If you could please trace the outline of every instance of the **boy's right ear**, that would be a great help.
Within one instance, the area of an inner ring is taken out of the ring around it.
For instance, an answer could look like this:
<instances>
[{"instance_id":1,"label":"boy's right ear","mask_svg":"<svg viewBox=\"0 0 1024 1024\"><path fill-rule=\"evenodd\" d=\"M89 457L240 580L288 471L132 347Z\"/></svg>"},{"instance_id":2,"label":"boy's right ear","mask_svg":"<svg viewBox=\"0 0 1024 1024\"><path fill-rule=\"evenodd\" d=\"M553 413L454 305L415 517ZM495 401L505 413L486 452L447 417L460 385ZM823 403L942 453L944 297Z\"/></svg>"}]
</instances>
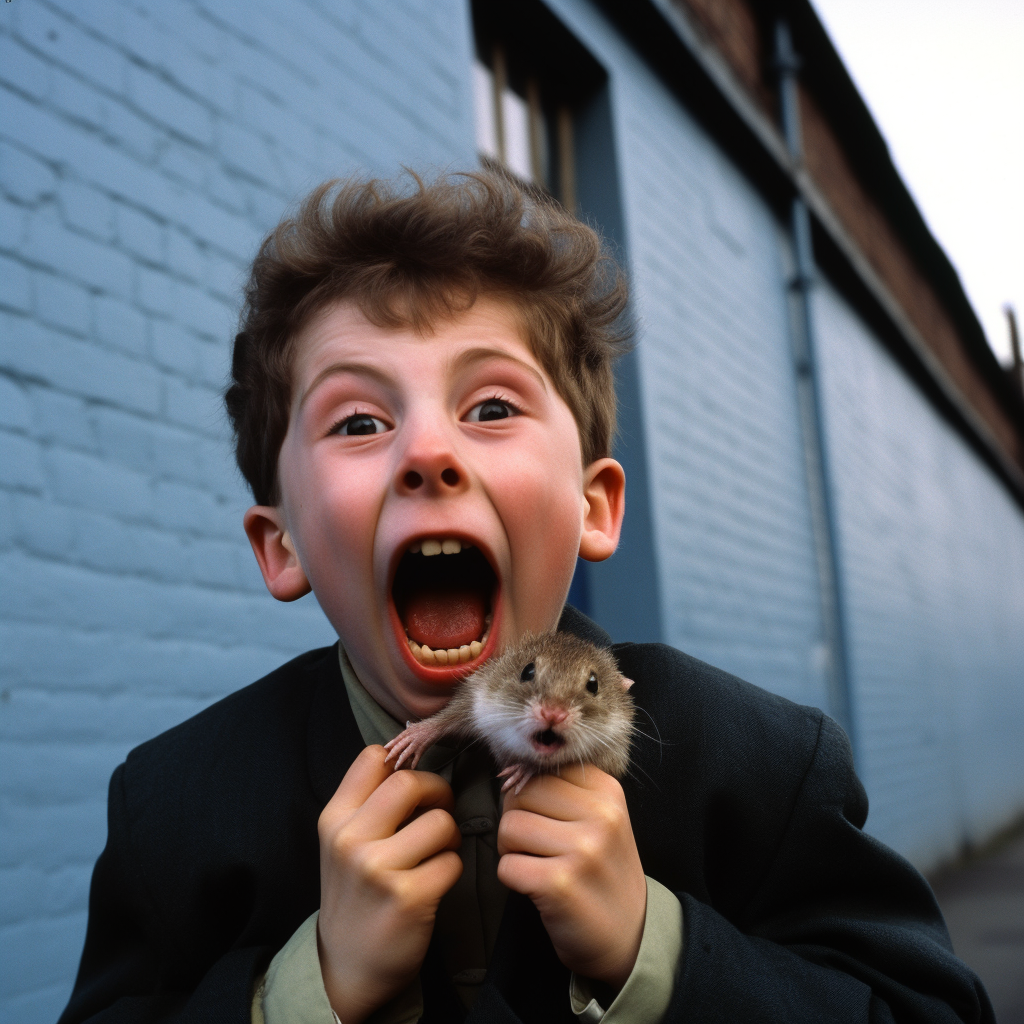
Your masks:
<instances>
[{"instance_id":1,"label":"boy's right ear","mask_svg":"<svg viewBox=\"0 0 1024 1024\"><path fill-rule=\"evenodd\" d=\"M286 527L280 509L272 506L253 506L244 515L244 528L252 547L268 590L277 599L284 602L293 601L310 592L311 588L297 556L294 545Z\"/></svg>"}]
</instances>

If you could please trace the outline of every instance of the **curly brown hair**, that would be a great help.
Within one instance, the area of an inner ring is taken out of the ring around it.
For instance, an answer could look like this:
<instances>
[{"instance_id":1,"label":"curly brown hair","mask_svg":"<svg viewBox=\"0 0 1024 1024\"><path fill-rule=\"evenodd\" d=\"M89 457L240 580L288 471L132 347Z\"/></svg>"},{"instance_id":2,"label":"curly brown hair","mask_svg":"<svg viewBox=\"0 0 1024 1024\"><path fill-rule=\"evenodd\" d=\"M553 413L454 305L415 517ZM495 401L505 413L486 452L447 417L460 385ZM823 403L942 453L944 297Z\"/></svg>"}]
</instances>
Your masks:
<instances>
[{"instance_id":1,"label":"curly brown hair","mask_svg":"<svg viewBox=\"0 0 1024 1024\"><path fill-rule=\"evenodd\" d=\"M312 317L339 300L354 302L373 325L389 328L411 327L423 333L467 310L482 293L508 302L518 316L527 343L572 411L579 429L584 465L611 453L616 408L612 361L629 346L631 331L624 314L628 294L623 275L594 230L574 218L549 197L492 168L484 172L441 176L427 184L414 173L392 180L330 181L312 191L294 217L285 219L266 237L251 267L233 353L232 380L224 396L236 439L236 460L259 505L280 502L277 462L290 417L292 347L296 338Z\"/></svg>"}]
</instances>

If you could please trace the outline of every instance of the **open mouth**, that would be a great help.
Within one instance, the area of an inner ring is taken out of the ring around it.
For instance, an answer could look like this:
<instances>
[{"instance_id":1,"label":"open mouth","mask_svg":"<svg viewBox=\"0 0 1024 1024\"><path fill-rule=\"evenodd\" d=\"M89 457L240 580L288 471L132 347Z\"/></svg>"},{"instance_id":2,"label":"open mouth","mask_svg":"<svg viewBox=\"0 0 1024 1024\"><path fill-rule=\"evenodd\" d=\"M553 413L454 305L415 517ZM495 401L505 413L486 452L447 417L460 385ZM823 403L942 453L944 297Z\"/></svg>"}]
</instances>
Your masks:
<instances>
[{"instance_id":1,"label":"open mouth","mask_svg":"<svg viewBox=\"0 0 1024 1024\"><path fill-rule=\"evenodd\" d=\"M438 668L469 664L481 656L490 634L497 578L487 559L477 547L455 538L427 538L411 544L399 562L392 587L393 602L410 652L419 665Z\"/></svg>"},{"instance_id":2,"label":"open mouth","mask_svg":"<svg viewBox=\"0 0 1024 1024\"><path fill-rule=\"evenodd\" d=\"M566 742L564 738L553 730L549 729L536 733L531 738L532 744L537 751L544 754L552 754L558 751Z\"/></svg>"}]
</instances>

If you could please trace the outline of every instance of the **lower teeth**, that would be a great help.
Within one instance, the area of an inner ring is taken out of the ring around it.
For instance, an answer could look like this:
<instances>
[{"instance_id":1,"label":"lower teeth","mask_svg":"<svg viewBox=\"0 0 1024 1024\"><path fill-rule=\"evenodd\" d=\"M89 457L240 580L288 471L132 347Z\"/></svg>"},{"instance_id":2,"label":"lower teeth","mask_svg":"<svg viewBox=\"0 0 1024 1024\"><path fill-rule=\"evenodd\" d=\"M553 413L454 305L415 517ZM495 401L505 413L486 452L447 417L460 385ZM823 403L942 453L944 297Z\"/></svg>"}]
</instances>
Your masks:
<instances>
[{"instance_id":1,"label":"lower teeth","mask_svg":"<svg viewBox=\"0 0 1024 1024\"><path fill-rule=\"evenodd\" d=\"M422 664L434 666L452 665L466 663L479 657L489 633L489 627L480 640L475 640L470 644L455 648L434 650L425 645L421 646L412 640L408 640L409 647L415 658Z\"/></svg>"}]
</instances>

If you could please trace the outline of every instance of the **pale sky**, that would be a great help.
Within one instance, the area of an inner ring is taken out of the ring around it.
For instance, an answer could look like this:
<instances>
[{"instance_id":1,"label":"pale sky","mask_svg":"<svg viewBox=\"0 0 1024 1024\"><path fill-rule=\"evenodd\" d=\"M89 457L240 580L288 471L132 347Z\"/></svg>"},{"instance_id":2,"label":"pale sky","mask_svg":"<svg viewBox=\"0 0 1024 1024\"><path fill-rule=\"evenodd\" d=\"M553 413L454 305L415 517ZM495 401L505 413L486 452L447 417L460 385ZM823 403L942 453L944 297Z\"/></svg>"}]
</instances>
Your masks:
<instances>
[{"instance_id":1,"label":"pale sky","mask_svg":"<svg viewBox=\"0 0 1024 1024\"><path fill-rule=\"evenodd\" d=\"M995 352L1005 364L1010 358L1009 334L1002 308L1008 301L1016 308L1019 327L1024 327L1024 0L811 0L886 139L896 165L932 231L955 266Z\"/></svg>"}]
</instances>

